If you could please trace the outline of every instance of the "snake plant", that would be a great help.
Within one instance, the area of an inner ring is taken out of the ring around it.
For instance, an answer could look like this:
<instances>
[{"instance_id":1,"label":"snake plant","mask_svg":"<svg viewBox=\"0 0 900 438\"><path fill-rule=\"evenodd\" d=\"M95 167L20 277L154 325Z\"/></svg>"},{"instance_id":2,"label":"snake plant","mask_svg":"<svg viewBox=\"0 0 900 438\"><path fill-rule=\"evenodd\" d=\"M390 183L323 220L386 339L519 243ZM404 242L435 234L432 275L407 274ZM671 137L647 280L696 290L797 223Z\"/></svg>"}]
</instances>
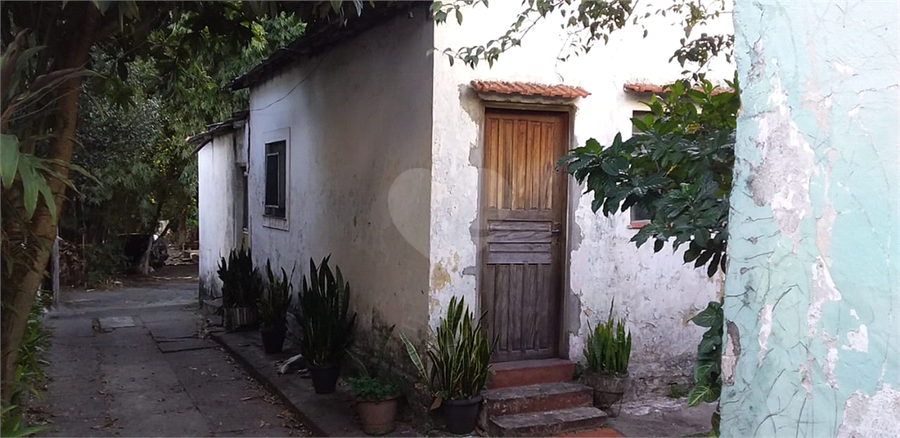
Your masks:
<instances>
[{"instance_id":1,"label":"snake plant","mask_svg":"<svg viewBox=\"0 0 900 438\"><path fill-rule=\"evenodd\" d=\"M412 361L433 393L445 400L460 400L475 397L484 387L490 371L490 360L496 341L490 342L486 329L482 325L483 315L476 321L473 314L465 304L464 300L453 297L448 306L446 315L437 328L434 343L429 346L427 355L431 362L430 372L426 372L424 364L416 349L406 337L401 334L401 338Z\"/></svg>"},{"instance_id":2,"label":"snake plant","mask_svg":"<svg viewBox=\"0 0 900 438\"><path fill-rule=\"evenodd\" d=\"M587 362L587 370L591 372L623 375L627 373L632 343L631 331L626 332L624 320L614 318L613 304L612 302L606 323L599 323L591 332L587 338L583 353Z\"/></svg>"},{"instance_id":3,"label":"snake plant","mask_svg":"<svg viewBox=\"0 0 900 438\"><path fill-rule=\"evenodd\" d=\"M257 301L257 311L260 323L264 327L272 329L283 330L286 328L286 319L291 300L291 293L292 289L291 278L287 275L285 270L281 267L281 276L273 272L269 261L267 259L266 268L266 272L268 280L266 287Z\"/></svg>"},{"instance_id":4,"label":"snake plant","mask_svg":"<svg viewBox=\"0 0 900 438\"><path fill-rule=\"evenodd\" d=\"M309 278L304 275L294 315L298 325L296 336L297 345L304 358L312 365L325 366L339 364L352 342L357 313L350 315L348 310L350 290L349 282L344 282L340 268L336 267L334 274L328 265L330 256L326 256L318 267L311 258Z\"/></svg>"},{"instance_id":5,"label":"snake plant","mask_svg":"<svg viewBox=\"0 0 900 438\"><path fill-rule=\"evenodd\" d=\"M222 257L218 266L217 273L223 284L222 289L223 306L227 308L246 307L253 308L263 288L263 281L258 269L253 266L250 250L238 249L232 249L227 259Z\"/></svg>"}]
</instances>

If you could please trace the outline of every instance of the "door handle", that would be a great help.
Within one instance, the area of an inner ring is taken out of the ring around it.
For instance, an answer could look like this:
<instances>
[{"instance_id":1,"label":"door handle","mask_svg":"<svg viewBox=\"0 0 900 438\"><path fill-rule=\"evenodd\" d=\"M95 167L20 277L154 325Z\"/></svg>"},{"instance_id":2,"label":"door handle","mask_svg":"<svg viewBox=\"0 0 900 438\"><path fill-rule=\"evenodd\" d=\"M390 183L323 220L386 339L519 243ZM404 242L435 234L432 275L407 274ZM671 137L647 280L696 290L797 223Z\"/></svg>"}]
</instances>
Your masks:
<instances>
[{"instance_id":1,"label":"door handle","mask_svg":"<svg viewBox=\"0 0 900 438\"><path fill-rule=\"evenodd\" d=\"M561 233L562 228L560 223L558 222L554 222L551 227L550 232L554 234L558 234Z\"/></svg>"}]
</instances>

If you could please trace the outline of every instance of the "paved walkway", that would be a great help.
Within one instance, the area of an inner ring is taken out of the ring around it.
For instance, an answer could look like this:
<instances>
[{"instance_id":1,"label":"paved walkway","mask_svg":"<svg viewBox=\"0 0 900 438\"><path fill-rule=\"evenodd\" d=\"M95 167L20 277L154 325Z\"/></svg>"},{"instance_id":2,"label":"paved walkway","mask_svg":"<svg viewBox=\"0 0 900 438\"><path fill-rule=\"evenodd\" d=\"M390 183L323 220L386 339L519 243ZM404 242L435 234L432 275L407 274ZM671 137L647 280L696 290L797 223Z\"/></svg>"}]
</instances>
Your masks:
<instances>
[{"instance_id":1,"label":"paved walkway","mask_svg":"<svg viewBox=\"0 0 900 438\"><path fill-rule=\"evenodd\" d=\"M218 332L212 334L212 338L223 345L242 366L287 404L296 408L302 420L316 436L366 436L361 430L350 390L340 381L334 394L315 394L310 380L295 374L282 375L278 374L275 364L291 354L265 355L258 331L232 333ZM617 417L609 420L609 428L579 432L562 436L585 437L676 437L695 436L709 430L709 421L714 405L705 405L694 408L685 408L685 399L661 399L626 402ZM390 436L417 436L422 435L411 424L398 422L397 428ZM426 431L427 436L454 436L440 430Z\"/></svg>"},{"instance_id":2,"label":"paved walkway","mask_svg":"<svg viewBox=\"0 0 900 438\"><path fill-rule=\"evenodd\" d=\"M46 316L45 325L52 335L47 357L49 364L44 371L50 379L42 400L37 400L51 426L41 435L50 436L295 436L309 434L294 418L293 413L242 371L215 342L198 337L204 319L196 311L197 281L189 276L184 279L160 279L109 291L71 292L61 295L61 306Z\"/></svg>"},{"instance_id":3,"label":"paved walkway","mask_svg":"<svg viewBox=\"0 0 900 438\"><path fill-rule=\"evenodd\" d=\"M196 270L182 275L174 268L169 276L157 275L156 281L126 282L124 287L109 291L63 293L61 305L44 320L52 335L46 372L52 379L40 404L51 425L44 436L294 436L301 435L332 436L363 436L348 387L340 382L337 393L326 395L314 394L310 380L297 375L278 375L274 364L288 355L264 355L258 332L212 333L211 340L200 337L206 319L198 314ZM626 403L620 416L610 420L611 429L580 432L571 436L615 437L688 436L707 430L712 406L684 409L684 400L663 400ZM391 436L420 436L420 432L408 423L399 422ZM429 431L427 436L451 436L444 431Z\"/></svg>"}]
</instances>

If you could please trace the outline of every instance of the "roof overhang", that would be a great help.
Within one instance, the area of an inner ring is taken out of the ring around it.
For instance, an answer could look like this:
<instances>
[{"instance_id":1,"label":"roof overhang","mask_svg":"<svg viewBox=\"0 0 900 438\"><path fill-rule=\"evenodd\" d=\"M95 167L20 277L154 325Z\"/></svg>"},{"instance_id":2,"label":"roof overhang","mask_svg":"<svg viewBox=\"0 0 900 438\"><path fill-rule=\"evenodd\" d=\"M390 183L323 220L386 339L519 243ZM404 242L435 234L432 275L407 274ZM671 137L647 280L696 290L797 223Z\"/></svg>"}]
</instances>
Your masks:
<instances>
[{"instance_id":1,"label":"roof overhang","mask_svg":"<svg viewBox=\"0 0 900 438\"><path fill-rule=\"evenodd\" d=\"M232 117L222 122L207 125L207 130L187 138L186 141L189 145L194 143L195 147L192 153L195 154L207 144L212 141L214 137L230 133L244 126L249 116L249 111L241 111L243 112L234 113Z\"/></svg>"},{"instance_id":2,"label":"roof overhang","mask_svg":"<svg viewBox=\"0 0 900 438\"><path fill-rule=\"evenodd\" d=\"M273 54L242 75L234 79L231 83L232 90L247 88L278 73L283 69L292 65L299 59L327 51L336 44L354 37L367 30L403 14L411 15L413 7L432 3L419 1L400 1L398 2L373 2L365 7L360 15L350 17L345 20L336 19L308 24L305 34L297 39L286 47L276 50Z\"/></svg>"},{"instance_id":3,"label":"roof overhang","mask_svg":"<svg viewBox=\"0 0 900 438\"><path fill-rule=\"evenodd\" d=\"M622 89L626 92L636 93L643 94L641 93L654 94L664 94L669 92L669 85L662 85L643 83L625 83ZM715 95L723 93L732 93L735 91L731 88L717 87L713 89L712 94ZM700 90L700 88L695 88L696 90Z\"/></svg>"},{"instance_id":4,"label":"roof overhang","mask_svg":"<svg viewBox=\"0 0 900 438\"><path fill-rule=\"evenodd\" d=\"M555 85L550 85L527 82L494 81L474 80L469 83L482 100L530 103L570 103L579 98L587 97L590 93L581 87L561 84Z\"/></svg>"}]
</instances>

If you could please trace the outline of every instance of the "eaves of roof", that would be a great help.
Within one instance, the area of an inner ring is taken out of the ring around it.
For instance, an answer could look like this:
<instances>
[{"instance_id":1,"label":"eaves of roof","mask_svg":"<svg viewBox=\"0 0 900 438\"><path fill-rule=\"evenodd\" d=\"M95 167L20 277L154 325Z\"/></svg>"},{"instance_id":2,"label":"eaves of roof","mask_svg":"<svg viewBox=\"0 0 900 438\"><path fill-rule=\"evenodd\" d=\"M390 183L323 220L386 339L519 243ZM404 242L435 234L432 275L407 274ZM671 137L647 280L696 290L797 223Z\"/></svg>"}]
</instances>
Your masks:
<instances>
[{"instance_id":1,"label":"eaves of roof","mask_svg":"<svg viewBox=\"0 0 900 438\"><path fill-rule=\"evenodd\" d=\"M581 87L566 85L550 85L522 82L494 81L487 81L473 80L470 84L476 91L482 93L513 94L525 96L556 97L560 98L571 99L587 97L590 93Z\"/></svg>"},{"instance_id":2,"label":"eaves of roof","mask_svg":"<svg viewBox=\"0 0 900 438\"><path fill-rule=\"evenodd\" d=\"M668 92L668 85L661 85L642 83L626 83L623 87L625 92L662 94ZM730 88L717 87L713 89L712 94L715 95L723 93L732 93L735 91ZM694 88L698 90L700 88Z\"/></svg>"},{"instance_id":3,"label":"eaves of roof","mask_svg":"<svg viewBox=\"0 0 900 438\"><path fill-rule=\"evenodd\" d=\"M206 131L191 136L186 139L186 143L196 145L192 153L195 154L213 139L215 136L235 130L242 123L246 121L249 115L249 111L243 111L234 113L232 117L224 121L208 125Z\"/></svg>"},{"instance_id":4,"label":"eaves of roof","mask_svg":"<svg viewBox=\"0 0 900 438\"><path fill-rule=\"evenodd\" d=\"M231 83L232 90L247 88L278 73L283 69L290 66L301 57L314 55L328 50L333 46L404 13L410 13L414 7L432 3L419 1L399 1L395 2L374 2L363 10L361 15L347 18L345 23L340 20L335 20L309 24L304 34L286 47L278 49L270 56L242 75L234 79Z\"/></svg>"}]
</instances>

